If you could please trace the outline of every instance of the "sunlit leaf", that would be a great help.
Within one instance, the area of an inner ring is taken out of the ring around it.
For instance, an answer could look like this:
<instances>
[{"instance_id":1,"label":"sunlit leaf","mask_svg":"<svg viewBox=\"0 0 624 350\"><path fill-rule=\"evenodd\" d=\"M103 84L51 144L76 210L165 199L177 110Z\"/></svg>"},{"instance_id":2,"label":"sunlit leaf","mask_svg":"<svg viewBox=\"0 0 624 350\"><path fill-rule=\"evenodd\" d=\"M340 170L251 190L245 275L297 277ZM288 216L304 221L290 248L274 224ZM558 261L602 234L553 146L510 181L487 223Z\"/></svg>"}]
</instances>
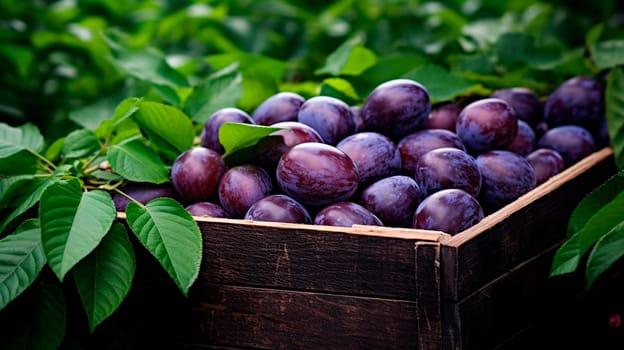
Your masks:
<instances>
[{"instance_id":1,"label":"sunlit leaf","mask_svg":"<svg viewBox=\"0 0 624 350\"><path fill-rule=\"evenodd\" d=\"M129 226L145 247L160 263L168 273L184 295L188 295L188 290L197 278L202 257L202 238L199 228L191 215L177 202L170 198L161 197L153 200L143 206L131 201L126 208L126 213Z\"/></svg>"},{"instance_id":2,"label":"sunlit leaf","mask_svg":"<svg viewBox=\"0 0 624 350\"><path fill-rule=\"evenodd\" d=\"M42 240L44 249L48 263L61 282L67 273L82 259L95 249L110 228L116 216L115 206L109 193L98 190L83 192L79 182L75 179L69 181L52 183L41 196L39 212Z\"/></svg>"},{"instance_id":3,"label":"sunlit leaf","mask_svg":"<svg viewBox=\"0 0 624 350\"><path fill-rule=\"evenodd\" d=\"M327 74L335 76L342 75L358 75L375 64L377 59L376 55L373 52L362 45L364 41L363 36L355 36L346 41L327 57L326 61L324 66L316 70L315 74L320 75Z\"/></svg>"},{"instance_id":4,"label":"sunlit leaf","mask_svg":"<svg viewBox=\"0 0 624 350\"><path fill-rule=\"evenodd\" d=\"M329 78L324 80L321 86L319 95L327 96L331 96L339 99L350 105L353 105L361 102L361 98L358 95L353 87L350 82L344 79L340 78Z\"/></svg>"},{"instance_id":5,"label":"sunlit leaf","mask_svg":"<svg viewBox=\"0 0 624 350\"><path fill-rule=\"evenodd\" d=\"M131 287L136 267L135 257L132 245L128 238L125 226L119 223L115 223L109 232L95 250L76 266L73 275L78 291L88 319L91 332L103 321L115 312L127 295Z\"/></svg>"}]
</instances>

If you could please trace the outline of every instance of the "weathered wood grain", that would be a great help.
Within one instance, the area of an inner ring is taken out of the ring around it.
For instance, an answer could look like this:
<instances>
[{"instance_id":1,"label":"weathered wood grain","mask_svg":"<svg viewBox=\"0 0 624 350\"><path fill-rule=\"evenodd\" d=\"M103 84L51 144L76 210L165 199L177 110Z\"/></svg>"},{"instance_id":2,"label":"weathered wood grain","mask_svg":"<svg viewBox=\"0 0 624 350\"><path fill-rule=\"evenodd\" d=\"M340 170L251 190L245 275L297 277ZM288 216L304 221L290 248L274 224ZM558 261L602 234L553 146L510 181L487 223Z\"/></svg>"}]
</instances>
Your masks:
<instances>
[{"instance_id":1,"label":"weathered wood grain","mask_svg":"<svg viewBox=\"0 0 624 350\"><path fill-rule=\"evenodd\" d=\"M416 294L414 245L417 240L366 235L312 231L304 228L288 229L269 227L259 230L255 225L241 225L218 222L214 222L209 225L201 225L204 242L203 261L198 284L213 283L254 286L281 289L292 289L360 295L380 296L414 300Z\"/></svg>"},{"instance_id":2,"label":"weathered wood grain","mask_svg":"<svg viewBox=\"0 0 624 350\"><path fill-rule=\"evenodd\" d=\"M226 346L260 349L417 349L416 306L415 302L331 294L219 285L205 285L202 296L196 301L194 311L197 316L201 331L194 343L215 346Z\"/></svg>"}]
</instances>

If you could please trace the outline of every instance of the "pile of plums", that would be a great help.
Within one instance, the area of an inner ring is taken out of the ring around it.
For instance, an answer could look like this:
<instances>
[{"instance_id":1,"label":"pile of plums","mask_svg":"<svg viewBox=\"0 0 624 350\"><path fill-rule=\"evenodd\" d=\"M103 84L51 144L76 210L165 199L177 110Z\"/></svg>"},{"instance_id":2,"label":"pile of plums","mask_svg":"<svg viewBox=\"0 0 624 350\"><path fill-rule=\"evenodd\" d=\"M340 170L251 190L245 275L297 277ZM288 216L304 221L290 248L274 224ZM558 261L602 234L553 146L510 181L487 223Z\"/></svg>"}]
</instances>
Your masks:
<instances>
[{"instance_id":1,"label":"pile of plums","mask_svg":"<svg viewBox=\"0 0 624 350\"><path fill-rule=\"evenodd\" d=\"M586 156L608 143L604 113L604 95L602 86L591 77L572 77L542 99L531 90L521 87L503 89L461 105L445 102L432 105L426 87L413 80L397 79L380 84L369 95L361 106L350 106L335 97L317 96L306 99L292 92L281 92L265 100L250 115L238 108L224 108L214 113L205 124L201 134L201 145L180 154L172 165L171 184L156 187L153 197L160 190L175 194L191 214L266 221L345 226L357 224L437 230L455 234L468 228L490 213L501 208ZM218 138L219 128L226 122L257 124L282 128L257 143L250 163L228 167L222 157L224 150Z\"/></svg>"}]
</instances>

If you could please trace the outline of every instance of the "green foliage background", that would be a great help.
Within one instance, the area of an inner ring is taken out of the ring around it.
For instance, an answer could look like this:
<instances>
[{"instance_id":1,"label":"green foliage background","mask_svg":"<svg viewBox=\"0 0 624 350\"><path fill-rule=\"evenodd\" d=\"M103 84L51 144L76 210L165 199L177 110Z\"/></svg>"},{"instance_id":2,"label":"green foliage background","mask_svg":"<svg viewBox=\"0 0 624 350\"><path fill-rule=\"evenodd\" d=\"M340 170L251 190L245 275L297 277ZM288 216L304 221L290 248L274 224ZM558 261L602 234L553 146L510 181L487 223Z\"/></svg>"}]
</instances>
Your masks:
<instances>
[{"instance_id":1,"label":"green foliage background","mask_svg":"<svg viewBox=\"0 0 624 350\"><path fill-rule=\"evenodd\" d=\"M243 89L239 106L250 112L262 99L280 89L297 90L308 95L315 94L323 80L330 76L346 77L361 99L377 82L422 68L419 76L434 81L442 69L444 84L457 85L460 92L524 85L545 94L564 78L581 74L595 74L614 63L594 58L609 50L621 53L622 21L617 1L585 2L573 6L563 1L510 0L438 1L396 0L392 1L352 0L302 2L285 0L245 1L68 0L47 2L2 0L0 19L0 119L14 125L30 121L39 127L49 140L65 135L68 129L97 123L97 116L108 115L121 99L131 96L147 96L170 102L184 102L186 88L196 86L208 76L233 62L239 62ZM445 92L439 98L455 97L453 93ZM348 46L341 52L335 52L345 42ZM617 39L616 46L603 45ZM339 56L327 62L332 52ZM170 89L178 89L177 97Z\"/></svg>"}]
</instances>

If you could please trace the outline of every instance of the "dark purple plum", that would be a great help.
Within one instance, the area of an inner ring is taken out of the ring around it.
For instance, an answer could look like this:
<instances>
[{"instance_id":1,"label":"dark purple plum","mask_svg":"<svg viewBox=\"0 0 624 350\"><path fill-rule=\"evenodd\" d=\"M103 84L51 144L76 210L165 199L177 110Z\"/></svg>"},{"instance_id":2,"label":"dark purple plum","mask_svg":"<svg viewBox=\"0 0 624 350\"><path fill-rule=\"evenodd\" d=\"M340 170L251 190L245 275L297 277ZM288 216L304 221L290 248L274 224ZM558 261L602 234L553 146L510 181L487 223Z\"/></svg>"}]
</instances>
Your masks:
<instances>
[{"instance_id":1,"label":"dark purple plum","mask_svg":"<svg viewBox=\"0 0 624 350\"><path fill-rule=\"evenodd\" d=\"M403 173L413 177L414 175L417 160L424 154L436 148L451 147L466 151L465 147L457 135L449 130L441 129L424 129L406 136L397 143L397 147L400 152L402 169Z\"/></svg>"},{"instance_id":2,"label":"dark purple plum","mask_svg":"<svg viewBox=\"0 0 624 350\"><path fill-rule=\"evenodd\" d=\"M254 122L250 116L244 111L237 108L227 107L219 110L212 114L202 129L200 136L201 145L204 147L215 150L222 155L225 151L219 140L219 131L222 125L226 122L254 124Z\"/></svg>"},{"instance_id":3,"label":"dark purple plum","mask_svg":"<svg viewBox=\"0 0 624 350\"><path fill-rule=\"evenodd\" d=\"M295 223L310 224L312 221L310 214L304 206L291 197L281 194L273 194L265 197L259 200L252 205L244 216L245 219L259 221Z\"/></svg>"},{"instance_id":4,"label":"dark purple plum","mask_svg":"<svg viewBox=\"0 0 624 350\"><path fill-rule=\"evenodd\" d=\"M462 109L458 117L456 125L456 132L466 148L471 153L476 154L495 149L505 149L513 140L516 135L518 124L514 109L508 103L503 100L495 98L484 98L471 103Z\"/></svg>"},{"instance_id":5,"label":"dark purple plum","mask_svg":"<svg viewBox=\"0 0 624 350\"><path fill-rule=\"evenodd\" d=\"M416 163L415 178L423 190L427 194L431 194L440 190L450 188L456 188L461 189L476 197L480 191L481 185L481 175L475 159L466 152L456 148L446 147L432 150L422 155Z\"/></svg>"},{"instance_id":6,"label":"dark purple plum","mask_svg":"<svg viewBox=\"0 0 624 350\"><path fill-rule=\"evenodd\" d=\"M535 132L530 125L526 122L522 120L518 120L518 131L515 137L511 143L506 149L513 152L517 153L523 156L527 155L535 149L537 141Z\"/></svg>"},{"instance_id":7,"label":"dark purple plum","mask_svg":"<svg viewBox=\"0 0 624 350\"><path fill-rule=\"evenodd\" d=\"M348 155L356 164L361 184L367 185L371 182L387 176L398 174L401 169L401 158L395 143L388 137L382 134L374 132L360 132L346 137L335 146Z\"/></svg>"},{"instance_id":8,"label":"dark purple plum","mask_svg":"<svg viewBox=\"0 0 624 350\"><path fill-rule=\"evenodd\" d=\"M383 226L382 221L373 213L359 204L353 202L339 201L340 202L333 203L321 209L316 215L314 220L314 224L321 225L348 227L355 225L366 225Z\"/></svg>"},{"instance_id":9,"label":"dark purple plum","mask_svg":"<svg viewBox=\"0 0 624 350\"><path fill-rule=\"evenodd\" d=\"M592 131L598 128L605 112L604 93L602 86L595 80L589 77L577 76L569 79L560 84L553 92L548 95L544 107L544 119L550 128L562 125L577 125L583 127L588 130Z\"/></svg>"},{"instance_id":10,"label":"dark purple plum","mask_svg":"<svg viewBox=\"0 0 624 350\"><path fill-rule=\"evenodd\" d=\"M307 125L316 130L327 144L335 145L342 139L355 131L355 125L352 110L344 101L328 96L315 96L305 101L298 112L297 121Z\"/></svg>"},{"instance_id":11,"label":"dark purple plum","mask_svg":"<svg viewBox=\"0 0 624 350\"><path fill-rule=\"evenodd\" d=\"M511 88L507 88L494 91L490 97L502 99L508 103L514 110L518 119L526 122L532 127L543 120L541 104L539 98L535 92L525 87L513 87Z\"/></svg>"},{"instance_id":12,"label":"dark purple plum","mask_svg":"<svg viewBox=\"0 0 624 350\"><path fill-rule=\"evenodd\" d=\"M352 112L354 121L355 127L354 133L366 131L365 127L364 122L361 115L361 107L359 106L351 106L350 108Z\"/></svg>"},{"instance_id":13,"label":"dark purple plum","mask_svg":"<svg viewBox=\"0 0 624 350\"><path fill-rule=\"evenodd\" d=\"M431 104L428 92L424 86L417 82L409 79L396 79L382 83L375 88L366 99L362 108L361 115L367 131L375 131L386 135L394 140L398 140L407 135L420 129L427 118L431 109Z\"/></svg>"},{"instance_id":14,"label":"dark purple plum","mask_svg":"<svg viewBox=\"0 0 624 350\"><path fill-rule=\"evenodd\" d=\"M192 215L199 217L227 218L230 218L230 215L218 204L210 202L197 202L189 205L184 208Z\"/></svg>"},{"instance_id":15,"label":"dark purple plum","mask_svg":"<svg viewBox=\"0 0 624 350\"><path fill-rule=\"evenodd\" d=\"M530 164L525 157L513 152L504 150L493 150L479 155L476 159L478 166L482 176L482 186L479 199L483 207L489 210L496 210L509 203L536 187L536 177L535 172Z\"/></svg>"},{"instance_id":16,"label":"dark purple plum","mask_svg":"<svg viewBox=\"0 0 624 350\"><path fill-rule=\"evenodd\" d=\"M461 109L456 105L449 102L433 105L431 110L423 126L426 129L445 129L450 131L455 132L456 122L458 116Z\"/></svg>"},{"instance_id":17,"label":"dark purple plum","mask_svg":"<svg viewBox=\"0 0 624 350\"><path fill-rule=\"evenodd\" d=\"M254 111L251 116L256 125L269 125L286 121L296 121L298 112L305 100L301 95L291 92L280 92L263 101Z\"/></svg>"},{"instance_id":18,"label":"dark purple plum","mask_svg":"<svg viewBox=\"0 0 624 350\"><path fill-rule=\"evenodd\" d=\"M373 213L383 222L385 226L400 227L411 228L413 214L416 208L424 197L423 192L418 184L413 178L403 175L395 175L378 180L367 187L361 193L359 199L359 203Z\"/></svg>"},{"instance_id":19,"label":"dark purple plum","mask_svg":"<svg viewBox=\"0 0 624 350\"><path fill-rule=\"evenodd\" d=\"M285 128L274 132L269 136L262 139L257 143L254 150L255 154L255 158L259 165L260 165L269 171L274 172L277 166L278 161L283 153L290 148L298 144L306 142L316 142L323 143L324 141L317 131L308 125L293 121L274 123L270 126L274 127Z\"/></svg>"},{"instance_id":20,"label":"dark purple plum","mask_svg":"<svg viewBox=\"0 0 624 350\"><path fill-rule=\"evenodd\" d=\"M359 185L359 176L357 167L350 157L334 146L321 143L309 142L294 146L284 153L280 159L276 171L276 179L281 189L288 195L305 205L322 206L333 202L346 200L353 195Z\"/></svg>"},{"instance_id":21,"label":"dark purple plum","mask_svg":"<svg viewBox=\"0 0 624 350\"><path fill-rule=\"evenodd\" d=\"M248 164L233 167L226 171L222 178L218 188L218 193L220 204L229 215L234 218L242 218L245 214L251 205L260 199L269 195L273 192L273 187L272 180L268 173L261 167Z\"/></svg>"},{"instance_id":22,"label":"dark purple plum","mask_svg":"<svg viewBox=\"0 0 624 350\"><path fill-rule=\"evenodd\" d=\"M172 165L170 176L173 186L183 202L187 203L191 203L209 200L215 196L221 179L227 168L225 163L220 154L211 149L203 147L195 147L180 154L174 161Z\"/></svg>"},{"instance_id":23,"label":"dark purple plum","mask_svg":"<svg viewBox=\"0 0 624 350\"><path fill-rule=\"evenodd\" d=\"M442 231L452 235L456 234L472 226L482 220L484 216L484 212L480 204L477 199L465 191L458 189L445 189L427 196L418 206L413 216L412 228Z\"/></svg>"},{"instance_id":24,"label":"dark purple plum","mask_svg":"<svg viewBox=\"0 0 624 350\"><path fill-rule=\"evenodd\" d=\"M124 193L140 203L145 204L153 199L161 197L167 197L177 199L177 195L174 188L171 183L157 184L142 182L127 182L121 189ZM131 200L125 196L124 196L119 193L115 192L113 196L113 201L117 211L125 211L126 206Z\"/></svg>"},{"instance_id":25,"label":"dark purple plum","mask_svg":"<svg viewBox=\"0 0 624 350\"><path fill-rule=\"evenodd\" d=\"M536 184L540 185L551 177L559 173L565 169L565 162L562 156L557 151L546 148L539 148L529 154L526 157L528 161L534 169L536 176Z\"/></svg>"},{"instance_id":26,"label":"dark purple plum","mask_svg":"<svg viewBox=\"0 0 624 350\"><path fill-rule=\"evenodd\" d=\"M538 141L538 148L547 148L555 150L563 157L566 167L568 167L595 151L596 147L591 133L581 126L573 125L563 125L549 129Z\"/></svg>"}]
</instances>

